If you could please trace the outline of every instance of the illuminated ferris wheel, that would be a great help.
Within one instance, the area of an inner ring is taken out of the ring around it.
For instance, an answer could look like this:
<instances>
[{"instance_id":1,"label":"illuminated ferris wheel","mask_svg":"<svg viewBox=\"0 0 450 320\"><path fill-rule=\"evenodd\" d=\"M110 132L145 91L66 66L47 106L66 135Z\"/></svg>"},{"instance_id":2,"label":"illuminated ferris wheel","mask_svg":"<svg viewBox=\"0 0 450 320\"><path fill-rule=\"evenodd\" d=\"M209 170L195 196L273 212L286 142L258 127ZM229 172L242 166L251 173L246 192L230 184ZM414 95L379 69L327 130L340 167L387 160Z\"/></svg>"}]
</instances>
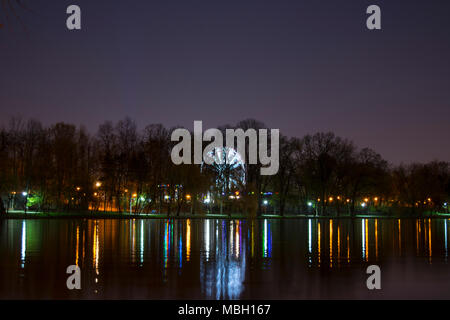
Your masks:
<instances>
[{"instance_id":1,"label":"illuminated ferris wheel","mask_svg":"<svg viewBox=\"0 0 450 320\"><path fill-rule=\"evenodd\" d=\"M205 155L204 161L202 164L202 170L207 169L214 172L216 179L216 187L219 187L224 194L229 189L237 188L245 183L245 165L240 154L235 149L227 147L219 147L212 150Z\"/></svg>"}]
</instances>

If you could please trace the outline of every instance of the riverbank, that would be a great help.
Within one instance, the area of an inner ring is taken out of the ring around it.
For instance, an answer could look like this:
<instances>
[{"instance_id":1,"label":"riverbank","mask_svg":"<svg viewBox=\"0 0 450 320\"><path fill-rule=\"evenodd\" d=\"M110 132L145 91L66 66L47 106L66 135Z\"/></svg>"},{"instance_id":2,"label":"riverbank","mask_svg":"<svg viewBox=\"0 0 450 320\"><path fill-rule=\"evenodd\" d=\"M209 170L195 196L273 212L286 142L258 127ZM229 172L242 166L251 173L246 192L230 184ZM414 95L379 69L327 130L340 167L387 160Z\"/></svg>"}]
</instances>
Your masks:
<instances>
[{"instance_id":1,"label":"riverbank","mask_svg":"<svg viewBox=\"0 0 450 320\"><path fill-rule=\"evenodd\" d=\"M250 219L247 215L236 213L230 215L226 214L200 214L180 213L180 215L173 214L169 216L165 213L133 214L128 213L106 212L51 212L47 213L30 211L11 211L6 214L0 216L5 219L169 219ZM403 216L385 215L377 213L369 214L357 214L354 218L396 219L400 218L404 219L411 218L450 218L450 213L426 213L420 216ZM296 215L289 214L283 215L263 214L254 218L256 219L308 219L312 218L327 219L347 219L352 218L348 215L334 216L322 216L318 217L311 215L304 215L300 214Z\"/></svg>"}]
</instances>

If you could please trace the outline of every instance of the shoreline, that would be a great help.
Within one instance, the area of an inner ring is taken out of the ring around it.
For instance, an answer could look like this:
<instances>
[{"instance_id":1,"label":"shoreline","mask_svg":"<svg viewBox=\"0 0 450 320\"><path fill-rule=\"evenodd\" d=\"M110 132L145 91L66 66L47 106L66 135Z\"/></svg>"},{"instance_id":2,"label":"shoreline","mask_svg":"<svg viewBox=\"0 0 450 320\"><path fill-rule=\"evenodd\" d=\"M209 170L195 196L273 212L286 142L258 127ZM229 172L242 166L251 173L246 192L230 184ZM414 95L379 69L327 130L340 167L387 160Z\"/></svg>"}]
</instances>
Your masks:
<instances>
[{"instance_id":1,"label":"shoreline","mask_svg":"<svg viewBox=\"0 0 450 320\"><path fill-rule=\"evenodd\" d=\"M371 219L441 219L450 218L450 213L429 213L422 215L401 216L395 215L390 216L377 214L358 214L353 217L348 215L336 216L292 215L293 214L283 215L262 215L254 217L250 217L246 215L238 214L225 215L215 214L182 214L178 215L156 214L132 214L122 213L100 212L73 213L67 212L55 212L51 213L15 211L0 215L0 220L23 219L124 219L185 219L201 219L250 220L273 219L279 220L290 219Z\"/></svg>"}]
</instances>

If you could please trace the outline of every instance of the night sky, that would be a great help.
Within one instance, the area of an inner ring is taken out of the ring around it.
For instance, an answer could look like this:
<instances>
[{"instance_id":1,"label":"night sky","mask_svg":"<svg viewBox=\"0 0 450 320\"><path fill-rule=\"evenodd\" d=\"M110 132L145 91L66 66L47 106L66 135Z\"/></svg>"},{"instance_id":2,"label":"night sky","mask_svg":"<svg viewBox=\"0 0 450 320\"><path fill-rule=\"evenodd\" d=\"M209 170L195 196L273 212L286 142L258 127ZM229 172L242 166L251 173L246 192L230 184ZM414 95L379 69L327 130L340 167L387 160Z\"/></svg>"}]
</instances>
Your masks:
<instances>
[{"instance_id":1,"label":"night sky","mask_svg":"<svg viewBox=\"0 0 450 320\"><path fill-rule=\"evenodd\" d=\"M287 1L283 0L189 0L169 1L81 0L36 1L27 0L31 13L14 3L15 12L21 17L25 29L9 10L9 22L0 6L0 69L0 123L7 124L9 116L20 115L26 118L37 118L47 125L60 121L85 125L93 134L104 120L116 121L128 116L135 120L140 128L151 123L162 123L168 127L182 125L192 129L194 120L204 120L204 129L225 124L234 124L246 118L255 118L289 136L298 136L319 131L330 131L352 140L360 147L371 147L392 163L438 160L450 161L450 2L435 0L420 1L304 0ZM80 5L82 12L82 31L69 31L66 27L66 7L71 4ZM366 7L371 4L380 5L382 12L382 31L369 31L366 27Z\"/></svg>"}]
</instances>

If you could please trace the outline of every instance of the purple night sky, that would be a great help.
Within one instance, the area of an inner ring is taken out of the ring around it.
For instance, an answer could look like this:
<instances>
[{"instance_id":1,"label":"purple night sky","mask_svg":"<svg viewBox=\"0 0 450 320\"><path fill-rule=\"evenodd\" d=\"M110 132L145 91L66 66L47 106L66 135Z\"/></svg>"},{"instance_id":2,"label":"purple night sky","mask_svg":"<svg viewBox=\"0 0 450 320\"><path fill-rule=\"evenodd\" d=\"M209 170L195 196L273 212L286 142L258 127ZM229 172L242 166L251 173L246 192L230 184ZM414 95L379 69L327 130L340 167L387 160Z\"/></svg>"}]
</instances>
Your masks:
<instances>
[{"instance_id":1,"label":"purple night sky","mask_svg":"<svg viewBox=\"0 0 450 320\"><path fill-rule=\"evenodd\" d=\"M8 24L4 13L0 8L0 23L5 24L0 30L0 122L6 125L10 116L21 115L26 118L36 118L47 124L62 121L84 125L94 134L98 125L106 120L116 121L129 115L142 128L149 123L162 123L168 127L181 124L192 130L193 120L204 120L204 129L237 122L246 118L255 118L289 136L298 136L319 131L330 131L352 140L360 147L371 147L392 163L438 160L450 161L450 1L425 1L269 0L223 0L113 1L62 0L58 1L26 1L33 13L14 5L27 31L10 15ZM82 12L82 31L66 30L66 7L71 4L80 5ZM371 4L380 5L382 12L382 31L366 30L366 7Z\"/></svg>"}]
</instances>

